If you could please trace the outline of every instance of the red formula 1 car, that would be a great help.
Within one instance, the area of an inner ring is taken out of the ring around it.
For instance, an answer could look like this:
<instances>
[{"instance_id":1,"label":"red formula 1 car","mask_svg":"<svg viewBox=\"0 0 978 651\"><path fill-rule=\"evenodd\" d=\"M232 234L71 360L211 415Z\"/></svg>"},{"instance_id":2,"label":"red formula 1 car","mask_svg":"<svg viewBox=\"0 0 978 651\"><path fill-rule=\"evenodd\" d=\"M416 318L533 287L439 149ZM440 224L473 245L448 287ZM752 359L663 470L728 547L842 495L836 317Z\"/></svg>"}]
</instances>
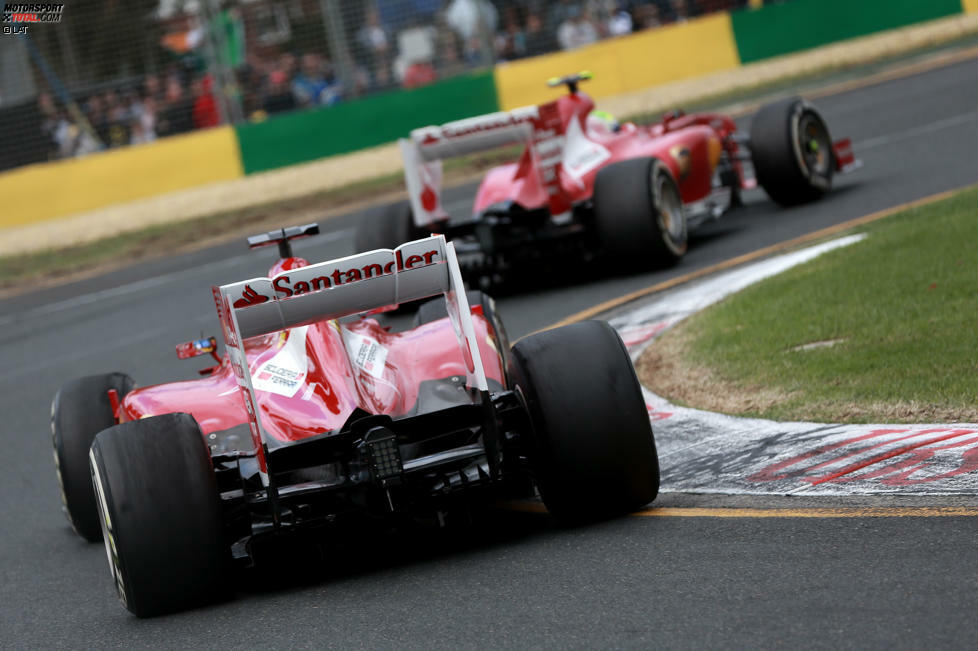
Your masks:
<instances>
[{"instance_id":1,"label":"red formula 1 car","mask_svg":"<svg viewBox=\"0 0 978 651\"><path fill-rule=\"evenodd\" d=\"M830 189L833 173L858 167L848 139L833 143L824 120L812 105L798 97L767 105L754 117L749 138L739 132L732 118L715 114L668 113L659 123L644 127L632 123L618 124L594 108L594 102L577 88L590 75L583 73L550 81L551 86L566 84L570 93L549 103L417 129L401 142L409 200L363 220L358 228L357 245L360 250L389 247L427 232L442 232L456 243L467 280L486 289L516 266L562 255L583 261L602 256L630 267L674 263L687 251L687 231L739 204L740 191L760 185L776 202L787 205L818 199ZM472 215L453 220L443 207L441 195L442 159L514 143L527 145L517 163L496 167L486 175L476 195Z\"/></svg>"},{"instance_id":2,"label":"red formula 1 car","mask_svg":"<svg viewBox=\"0 0 978 651\"><path fill-rule=\"evenodd\" d=\"M553 516L566 520L605 517L637 508L655 499L659 485L658 463L648 414L629 357L617 334L604 322L590 321L531 335L510 347L492 299L478 291L464 292L454 247L441 235L314 265L292 255L289 239L319 230L312 225L251 238L251 245L279 244L281 257L266 276L212 288L227 353L218 357L214 337L177 346L181 358L210 353L219 363L202 371L203 378L139 388L121 372L67 382L51 405L54 452L65 512L76 531L91 542L103 537L113 578L125 607L143 617L213 600L227 590L227 572L235 566L256 564L281 541L328 541L345 526L389 525L407 520L435 522L487 499L540 494ZM392 332L364 313L431 296L438 297L420 306L411 330Z\"/></svg>"}]
</instances>

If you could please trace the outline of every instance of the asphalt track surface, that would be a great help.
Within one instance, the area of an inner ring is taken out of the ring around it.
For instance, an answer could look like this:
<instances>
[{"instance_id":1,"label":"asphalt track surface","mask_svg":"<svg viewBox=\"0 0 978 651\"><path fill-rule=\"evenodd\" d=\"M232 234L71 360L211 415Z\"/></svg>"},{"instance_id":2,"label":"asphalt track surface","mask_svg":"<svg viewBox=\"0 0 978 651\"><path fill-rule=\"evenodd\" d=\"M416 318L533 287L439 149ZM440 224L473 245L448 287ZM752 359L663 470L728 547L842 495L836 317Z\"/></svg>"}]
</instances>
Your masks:
<instances>
[{"instance_id":1,"label":"asphalt track surface","mask_svg":"<svg viewBox=\"0 0 978 651\"><path fill-rule=\"evenodd\" d=\"M192 377L199 364L176 360L173 343L218 331L208 286L265 274L274 252L251 253L234 244L139 265L104 276L0 300L0 426L4 471L0 475L0 648L238 646L379 648L510 647L822 647L867 648L972 647L977 634L978 570L974 517L807 518L629 517L579 529L558 529L539 513L499 512L475 529L451 535L425 532L356 545L324 564L243 577L235 600L205 609L147 621L131 618L116 601L101 546L85 544L70 532L60 511L50 452L48 416L51 396L63 380L91 373L126 369L141 385ZM783 211L759 193L748 194L749 207L708 226L693 239L689 254L676 269L623 277L548 278L546 284L500 300L500 309L514 338L621 294L868 213L978 181L978 61L969 61L817 100L836 137L850 135L866 168L837 182L837 191L817 204ZM353 214L323 222L328 235L296 245L299 253L316 261L351 253ZM667 506L803 507L827 502L765 498L744 504L718 497L672 494L659 498ZM467 186L450 193L448 199L463 209L474 188ZM904 504L900 499L864 499L863 505ZM957 504L975 506L975 499L958 498Z\"/></svg>"}]
</instances>

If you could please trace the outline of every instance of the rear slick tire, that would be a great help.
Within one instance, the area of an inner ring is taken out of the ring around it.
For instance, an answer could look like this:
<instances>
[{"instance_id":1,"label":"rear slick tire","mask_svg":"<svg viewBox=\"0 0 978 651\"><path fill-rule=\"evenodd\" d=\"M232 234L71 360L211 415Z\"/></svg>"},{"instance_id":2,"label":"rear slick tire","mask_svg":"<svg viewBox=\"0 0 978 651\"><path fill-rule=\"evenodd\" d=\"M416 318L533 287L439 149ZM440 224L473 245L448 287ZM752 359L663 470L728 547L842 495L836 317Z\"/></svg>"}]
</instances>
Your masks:
<instances>
[{"instance_id":1,"label":"rear slick tire","mask_svg":"<svg viewBox=\"0 0 978 651\"><path fill-rule=\"evenodd\" d=\"M600 170L595 180L593 199L597 230L600 242L608 258L627 269L639 269L654 266L670 266L676 264L686 252L688 244L687 223L678 184L667 166L655 158L637 158L617 162Z\"/></svg>"},{"instance_id":2,"label":"rear slick tire","mask_svg":"<svg viewBox=\"0 0 978 651\"><path fill-rule=\"evenodd\" d=\"M411 207L408 202L399 202L368 213L358 222L355 233L355 247L357 252L361 253L379 249L393 249L406 242L421 238L429 234L418 227L414 223Z\"/></svg>"},{"instance_id":3,"label":"rear slick tire","mask_svg":"<svg viewBox=\"0 0 978 651\"><path fill-rule=\"evenodd\" d=\"M91 447L90 463L110 569L120 599L125 607L139 617L148 617L202 605L223 597L230 560L230 549L223 537L222 511L209 453L196 421L189 414L173 413L124 423L101 432Z\"/></svg>"},{"instance_id":4,"label":"rear slick tire","mask_svg":"<svg viewBox=\"0 0 978 651\"><path fill-rule=\"evenodd\" d=\"M653 432L639 383L627 352L617 333L605 322L587 321L529 336L517 342L512 349L514 382L525 403L532 425L525 446L544 504L557 521L570 524L612 517L635 510L654 500L659 488L659 468Z\"/></svg>"}]
</instances>

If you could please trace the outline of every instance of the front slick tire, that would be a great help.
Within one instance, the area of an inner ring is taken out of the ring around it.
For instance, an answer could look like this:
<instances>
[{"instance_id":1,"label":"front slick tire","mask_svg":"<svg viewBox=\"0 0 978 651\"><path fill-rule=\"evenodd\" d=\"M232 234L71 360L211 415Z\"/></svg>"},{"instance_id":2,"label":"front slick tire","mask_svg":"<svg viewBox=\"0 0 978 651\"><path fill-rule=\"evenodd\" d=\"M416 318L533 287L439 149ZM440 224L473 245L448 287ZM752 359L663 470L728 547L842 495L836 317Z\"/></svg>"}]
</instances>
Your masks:
<instances>
[{"instance_id":1,"label":"front slick tire","mask_svg":"<svg viewBox=\"0 0 978 651\"><path fill-rule=\"evenodd\" d=\"M134 388L134 380L123 372L77 378L66 383L59 389L52 403L51 416L52 440L56 473L61 491L63 510L74 531L91 543L103 539L89 467L89 449L98 432L117 424L108 394L109 389L115 390L121 399Z\"/></svg>"},{"instance_id":2,"label":"front slick tire","mask_svg":"<svg viewBox=\"0 0 978 651\"><path fill-rule=\"evenodd\" d=\"M221 506L210 458L197 423L190 415L175 413L124 423L101 432L92 446L90 461L110 568L122 604L136 616L147 617L189 608L217 600L223 596L230 551L223 538Z\"/></svg>"},{"instance_id":3,"label":"front slick tire","mask_svg":"<svg viewBox=\"0 0 978 651\"><path fill-rule=\"evenodd\" d=\"M686 252L688 244L687 225L679 187L668 167L656 158L637 158L617 162L600 170L595 180L593 199L597 230L600 242L608 258L627 269L640 269L652 266L670 266L676 264Z\"/></svg>"},{"instance_id":4,"label":"front slick tire","mask_svg":"<svg viewBox=\"0 0 978 651\"><path fill-rule=\"evenodd\" d=\"M750 129L751 155L757 181L771 199L783 206L797 205L819 199L831 189L835 161L828 127L814 106L800 98L795 97L765 105L753 118Z\"/></svg>"},{"instance_id":5,"label":"front slick tire","mask_svg":"<svg viewBox=\"0 0 978 651\"><path fill-rule=\"evenodd\" d=\"M517 342L512 349L514 381L525 402L533 426L526 447L543 501L553 516L562 523L574 523L607 518L635 510L652 501L659 491L659 465L650 421L638 381L626 350L617 333L605 322L587 321L529 336Z\"/></svg>"}]
</instances>

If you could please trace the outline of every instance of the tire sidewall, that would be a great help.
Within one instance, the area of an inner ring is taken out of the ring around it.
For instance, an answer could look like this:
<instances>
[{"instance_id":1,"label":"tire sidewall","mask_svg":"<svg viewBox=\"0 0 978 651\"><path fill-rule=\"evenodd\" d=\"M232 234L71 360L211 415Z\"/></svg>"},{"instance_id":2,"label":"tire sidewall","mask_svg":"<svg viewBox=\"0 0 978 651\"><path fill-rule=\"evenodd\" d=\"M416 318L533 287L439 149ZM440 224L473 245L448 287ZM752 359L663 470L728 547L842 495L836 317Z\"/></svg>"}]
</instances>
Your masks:
<instances>
[{"instance_id":1,"label":"tire sidewall","mask_svg":"<svg viewBox=\"0 0 978 651\"><path fill-rule=\"evenodd\" d=\"M597 234L603 253L612 264L628 270L644 269L653 266L669 266L679 261L687 249L687 228L685 212L677 183L668 165L656 157L638 157L615 162L599 170L595 182L592 200ZM659 179L666 179L676 193L678 214L671 216L681 222L680 237L676 240L665 226L662 216L663 197L660 187Z\"/></svg>"},{"instance_id":2,"label":"tire sidewall","mask_svg":"<svg viewBox=\"0 0 978 651\"><path fill-rule=\"evenodd\" d=\"M649 178L653 217L656 221L658 233L664 246L672 256L678 259L686 253L688 246L688 229L684 209L678 184L669 167L656 158L651 162ZM665 225L662 214L662 208L664 200L659 181L660 177L665 177L674 190L679 203L677 209L680 215L672 217L680 219L681 226L681 233L678 239L674 239L671 232Z\"/></svg>"},{"instance_id":3,"label":"tire sidewall","mask_svg":"<svg viewBox=\"0 0 978 651\"><path fill-rule=\"evenodd\" d=\"M799 100L793 107L789 122L790 140L798 173L814 188L823 193L828 192L831 187L832 173L831 160L824 175L815 170L810 168L805 161L801 146L801 138L800 127L802 119L805 115L811 115L818 121L825 132L831 148L831 137L826 123L815 107L805 100ZM832 156L831 149L827 155Z\"/></svg>"},{"instance_id":4,"label":"tire sidewall","mask_svg":"<svg viewBox=\"0 0 978 651\"><path fill-rule=\"evenodd\" d=\"M825 120L813 105L800 97L791 97L764 105L755 115L750 126L750 153L757 183L773 201L783 206L793 206L816 200L823 196L830 190L834 168L831 135ZM805 160L801 135L801 123L807 116L816 121L826 140L825 146L829 160L823 172L810 168Z\"/></svg>"},{"instance_id":5,"label":"tire sidewall","mask_svg":"<svg viewBox=\"0 0 978 651\"><path fill-rule=\"evenodd\" d=\"M124 607L131 610L139 607L135 604L131 604L126 588L128 581L125 566L119 555L115 529L110 515L112 511L109 505L114 504L108 483L103 479L104 469L104 462L97 446L93 446L90 452L90 465L103 541L111 576L117 595Z\"/></svg>"},{"instance_id":6,"label":"tire sidewall","mask_svg":"<svg viewBox=\"0 0 978 651\"><path fill-rule=\"evenodd\" d=\"M111 373L106 375L89 376L70 381L58 390L51 404L51 432L54 464L64 514L73 530L88 541L98 542L101 533L94 490L91 481L88 452L98 432L117 424L108 399L108 390L115 389L122 400L135 385L131 377L121 373Z\"/></svg>"},{"instance_id":7,"label":"tire sidewall","mask_svg":"<svg viewBox=\"0 0 978 651\"><path fill-rule=\"evenodd\" d=\"M190 414L173 413L125 423L101 432L91 447L90 464L110 572L120 600L126 608L139 617L153 616L203 604L220 597L226 589L225 582L230 560L230 548L224 538L222 510L208 450L198 426Z\"/></svg>"},{"instance_id":8,"label":"tire sidewall","mask_svg":"<svg viewBox=\"0 0 978 651\"><path fill-rule=\"evenodd\" d=\"M66 487L67 481L74 483L74 479L70 474L69 466L67 461L69 454L65 448L65 442L59 422L59 414L61 406L62 394L60 390L52 401L51 410L51 430L54 464L61 502L62 510L72 529L75 533L90 540L90 536L82 532L72 512L78 509L72 503L76 501L74 497L69 498L69 493L74 491Z\"/></svg>"},{"instance_id":9,"label":"tire sidewall","mask_svg":"<svg viewBox=\"0 0 978 651\"><path fill-rule=\"evenodd\" d=\"M613 516L639 507L654 499L658 491L659 473L654 437L642 394L630 360L620 338L606 323L591 321L562 328L521 340L513 348L514 386L529 416L530 430L521 439L545 505L558 520L570 523ZM587 341L593 341L593 351L582 351L576 358L571 353Z\"/></svg>"}]
</instances>

